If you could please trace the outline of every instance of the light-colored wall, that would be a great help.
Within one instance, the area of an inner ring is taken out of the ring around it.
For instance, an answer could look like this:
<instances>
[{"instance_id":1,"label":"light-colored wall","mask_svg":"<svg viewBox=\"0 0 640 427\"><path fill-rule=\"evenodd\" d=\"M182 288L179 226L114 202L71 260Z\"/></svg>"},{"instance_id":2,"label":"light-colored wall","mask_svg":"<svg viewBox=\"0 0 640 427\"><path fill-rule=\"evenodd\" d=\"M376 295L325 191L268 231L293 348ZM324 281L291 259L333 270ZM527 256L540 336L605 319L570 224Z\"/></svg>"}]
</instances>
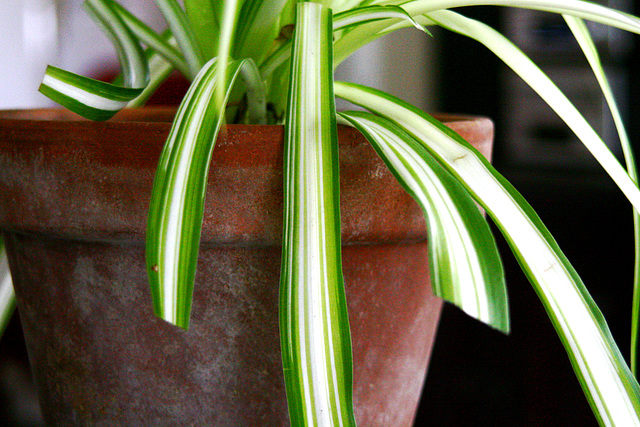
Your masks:
<instances>
[{"instance_id":1,"label":"light-colored wall","mask_svg":"<svg viewBox=\"0 0 640 427\"><path fill-rule=\"evenodd\" d=\"M83 75L94 76L100 72L117 69L116 54L109 40L83 9L83 0L0 0L0 109L42 107L54 104L37 91L47 65L54 65ZM163 20L155 7L148 7L152 0L120 0L119 2L154 28L163 28Z\"/></svg>"},{"instance_id":2,"label":"light-colored wall","mask_svg":"<svg viewBox=\"0 0 640 427\"><path fill-rule=\"evenodd\" d=\"M0 8L0 108L24 108L45 105L49 104L45 98L36 91L41 79L47 64L56 58L58 47L57 17L53 0L1 0Z\"/></svg>"},{"instance_id":3,"label":"light-colored wall","mask_svg":"<svg viewBox=\"0 0 640 427\"><path fill-rule=\"evenodd\" d=\"M428 111L433 111L435 107L437 79L436 41L437 37L432 37L413 28L407 28L387 35L360 49L339 66L336 72L336 77L340 80L350 81L378 88L399 97L412 104ZM346 108L346 103L338 102L338 108Z\"/></svg>"}]
</instances>

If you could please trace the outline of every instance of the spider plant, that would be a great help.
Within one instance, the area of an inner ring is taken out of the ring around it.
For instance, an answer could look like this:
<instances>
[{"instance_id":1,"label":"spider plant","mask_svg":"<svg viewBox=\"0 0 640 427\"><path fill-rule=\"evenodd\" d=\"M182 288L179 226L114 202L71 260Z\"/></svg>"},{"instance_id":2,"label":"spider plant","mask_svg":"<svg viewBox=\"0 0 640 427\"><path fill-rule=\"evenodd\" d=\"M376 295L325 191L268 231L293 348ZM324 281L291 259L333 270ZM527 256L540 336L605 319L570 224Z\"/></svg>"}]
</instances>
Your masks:
<instances>
[{"instance_id":1,"label":"spider plant","mask_svg":"<svg viewBox=\"0 0 640 427\"><path fill-rule=\"evenodd\" d=\"M584 19L640 34L640 19L611 9L579 0L331 0L304 3L293 0L183 0L155 0L169 25L166 33L156 33L113 0L85 0L86 8L113 41L123 70L113 83L99 82L49 66L39 90L57 102L89 119L106 120L123 108L142 105L155 88L175 69L193 81L180 106L157 169L148 221L147 264L155 314L179 327L188 328L202 217L204 189L212 149L226 122L285 124L284 223L280 293L280 329L285 382L292 425L353 425L351 343L341 268L337 123L359 128L401 184L423 208L428 229L434 292L495 329L509 333L509 316L502 265L486 219L477 208L481 206L503 234L547 310L597 418L602 425L640 425L640 388L611 336L605 320L577 274L533 209L482 155L438 120L401 100L373 88L333 80L333 70L356 49L392 31L409 26L428 33L429 26L438 26L478 41L513 69L550 105L593 154L639 213L640 199L630 146ZM498 31L450 9L476 5L521 7L562 14L590 62L610 106L623 145L628 171L622 167L584 118L542 71ZM365 111L336 113L335 96L363 107ZM636 289L633 312L634 325L638 318L638 293ZM9 291L5 311L10 313L12 297ZM635 366L635 331L632 361Z\"/></svg>"}]
</instances>

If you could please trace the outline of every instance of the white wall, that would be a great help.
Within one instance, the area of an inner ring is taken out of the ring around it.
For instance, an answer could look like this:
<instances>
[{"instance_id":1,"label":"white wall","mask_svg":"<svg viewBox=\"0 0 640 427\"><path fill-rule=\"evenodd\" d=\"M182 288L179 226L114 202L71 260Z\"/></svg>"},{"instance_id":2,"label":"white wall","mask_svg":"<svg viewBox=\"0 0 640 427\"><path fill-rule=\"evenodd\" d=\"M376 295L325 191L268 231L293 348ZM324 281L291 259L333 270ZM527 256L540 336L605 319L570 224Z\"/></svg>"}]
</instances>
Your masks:
<instances>
[{"instance_id":1,"label":"white wall","mask_svg":"<svg viewBox=\"0 0 640 427\"><path fill-rule=\"evenodd\" d=\"M437 78L436 45L437 34L432 37L414 28L407 28L387 35L365 46L356 52L339 66L336 72L336 79L354 82L380 89L399 97L412 104L428 111L433 111L435 104L435 87ZM348 104L338 101L338 108L346 108Z\"/></svg>"},{"instance_id":2,"label":"white wall","mask_svg":"<svg viewBox=\"0 0 640 427\"><path fill-rule=\"evenodd\" d=\"M83 75L98 76L106 70L117 70L117 62L115 52L106 36L81 7L84 0L0 0L0 109L52 106L54 104L37 91L47 65L54 65ZM121 4L156 29L163 27L164 23L152 0L118 0Z\"/></svg>"},{"instance_id":3,"label":"white wall","mask_svg":"<svg viewBox=\"0 0 640 427\"><path fill-rule=\"evenodd\" d=\"M24 108L34 106L48 105L46 98L38 93L37 89L47 64L56 58L58 49L58 32L55 5L53 0L0 0L0 108Z\"/></svg>"}]
</instances>

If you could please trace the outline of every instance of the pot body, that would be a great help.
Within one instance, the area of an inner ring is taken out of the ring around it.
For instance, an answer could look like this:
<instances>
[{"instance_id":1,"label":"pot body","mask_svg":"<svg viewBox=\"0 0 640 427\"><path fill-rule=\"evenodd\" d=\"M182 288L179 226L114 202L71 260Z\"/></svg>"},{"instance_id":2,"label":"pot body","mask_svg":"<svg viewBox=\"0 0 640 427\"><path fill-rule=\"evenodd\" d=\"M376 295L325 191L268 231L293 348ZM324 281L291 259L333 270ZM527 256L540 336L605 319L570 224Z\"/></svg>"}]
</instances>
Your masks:
<instances>
[{"instance_id":1,"label":"pot body","mask_svg":"<svg viewBox=\"0 0 640 427\"><path fill-rule=\"evenodd\" d=\"M285 426L288 421L280 355L277 309L282 221L282 126L229 126L217 143L212 160L190 330L177 328L153 317L144 262L145 221L154 173L173 110L145 109L120 113L117 120L101 123L78 120L59 110L6 112L0 122L0 225L4 234L28 350L45 420L54 425L160 425ZM343 266L354 350L354 401L360 426L412 426L442 305L430 289L424 219L419 208L404 192L366 141L354 129L340 128L340 141ZM493 127L487 119L452 119L448 124L489 156Z\"/></svg>"}]
</instances>

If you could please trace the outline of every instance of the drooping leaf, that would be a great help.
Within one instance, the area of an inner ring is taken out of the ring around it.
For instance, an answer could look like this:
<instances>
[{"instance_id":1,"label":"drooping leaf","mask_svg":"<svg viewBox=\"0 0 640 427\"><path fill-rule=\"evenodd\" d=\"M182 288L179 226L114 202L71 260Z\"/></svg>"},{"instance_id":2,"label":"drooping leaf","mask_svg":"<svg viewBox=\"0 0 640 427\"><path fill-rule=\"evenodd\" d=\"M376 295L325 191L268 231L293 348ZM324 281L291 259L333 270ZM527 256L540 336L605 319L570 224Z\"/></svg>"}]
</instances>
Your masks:
<instances>
[{"instance_id":1,"label":"drooping leaf","mask_svg":"<svg viewBox=\"0 0 640 427\"><path fill-rule=\"evenodd\" d=\"M640 33L640 19L634 16L592 2L579 0L560 0L551 2L544 0L416 0L404 2L393 0L378 0L372 3L379 5L399 5L411 16L422 25L426 26L434 24L423 15L437 11L454 8L460 8L468 6L483 6L490 5L530 9L570 15L589 20L636 33ZM359 48L389 32L407 26L407 22L393 23L382 21L359 26L336 41L335 48L335 62L336 66Z\"/></svg>"},{"instance_id":2,"label":"drooping leaf","mask_svg":"<svg viewBox=\"0 0 640 427\"><path fill-rule=\"evenodd\" d=\"M179 108L159 163L154 182L147 229L147 268L151 286L155 314L163 319L184 328L188 327L203 215L203 209L209 163L220 127L223 122L224 109L218 108L212 101L220 84L227 98L236 79L243 67L256 67L251 60L231 62L229 79L221 84L217 79L216 60L212 59L203 68L194 81ZM264 104L261 109L264 115Z\"/></svg>"},{"instance_id":3,"label":"drooping leaf","mask_svg":"<svg viewBox=\"0 0 640 427\"><path fill-rule=\"evenodd\" d=\"M406 20L421 31L428 32L427 29L415 21L405 10L398 6L390 5L384 6L376 5L350 9L334 16L334 30L344 29L352 26L361 25L366 22L395 19L402 20Z\"/></svg>"},{"instance_id":4,"label":"drooping leaf","mask_svg":"<svg viewBox=\"0 0 640 427\"><path fill-rule=\"evenodd\" d=\"M440 161L486 210L504 235L541 300L565 348L579 380L597 418L605 425L640 425L640 388L631 373L611 335L603 316L579 277L535 212L516 190L477 151L449 129L428 115L396 98L378 91L353 84L336 82L334 87L336 95L392 121L409 133Z\"/></svg>"},{"instance_id":5,"label":"drooping leaf","mask_svg":"<svg viewBox=\"0 0 640 427\"><path fill-rule=\"evenodd\" d=\"M86 118L93 120L106 120L110 118L143 92L143 88L127 88L114 85L85 77L52 66L48 66L39 91L57 103Z\"/></svg>"},{"instance_id":6,"label":"drooping leaf","mask_svg":"<svg viewBox=\"0 0 640 427\"><path fill-rule=\"evenodd\" d=\"M114 8L114 3L109 0L86 0L84 4L86 12L91 16L95 23L99 25L110 40L116 50L123 77L123 86L129 88L141 88L145 87L149 80L148 69L144 52L137 39L124 22Z\"/></svg>"},{"instance_id":7,"label":"drooping leaf","mask_svg":"<svg viewBox=\"0 0 640 427\"><path fill-rule=\"evenodd\" d=\"M352 402L352 360L349 327L341 266L338 158L336 124L331 61L332 31L330 11L316 3L299 3L296 23L285 131L284 211L283 246L280 291L280 324L282 357L291 426L355 426Z\"/></svg>"},{"instance_id":8,"label":"drooping leaf","mask_svg":"<svg viewBox=\"0 0 640 427\"><path fill-rule=\"evenodd\" d=\"M505 333L509 333L509 316L504 273L495 241L486 221L465 189L433 157L424 147L402 129L385 119L366 112L347 112L340 115L364 134L402 185L423 208L427 225L432 281L435 294L451 302L473 317Z\"/></svg>"}]
</instances>

